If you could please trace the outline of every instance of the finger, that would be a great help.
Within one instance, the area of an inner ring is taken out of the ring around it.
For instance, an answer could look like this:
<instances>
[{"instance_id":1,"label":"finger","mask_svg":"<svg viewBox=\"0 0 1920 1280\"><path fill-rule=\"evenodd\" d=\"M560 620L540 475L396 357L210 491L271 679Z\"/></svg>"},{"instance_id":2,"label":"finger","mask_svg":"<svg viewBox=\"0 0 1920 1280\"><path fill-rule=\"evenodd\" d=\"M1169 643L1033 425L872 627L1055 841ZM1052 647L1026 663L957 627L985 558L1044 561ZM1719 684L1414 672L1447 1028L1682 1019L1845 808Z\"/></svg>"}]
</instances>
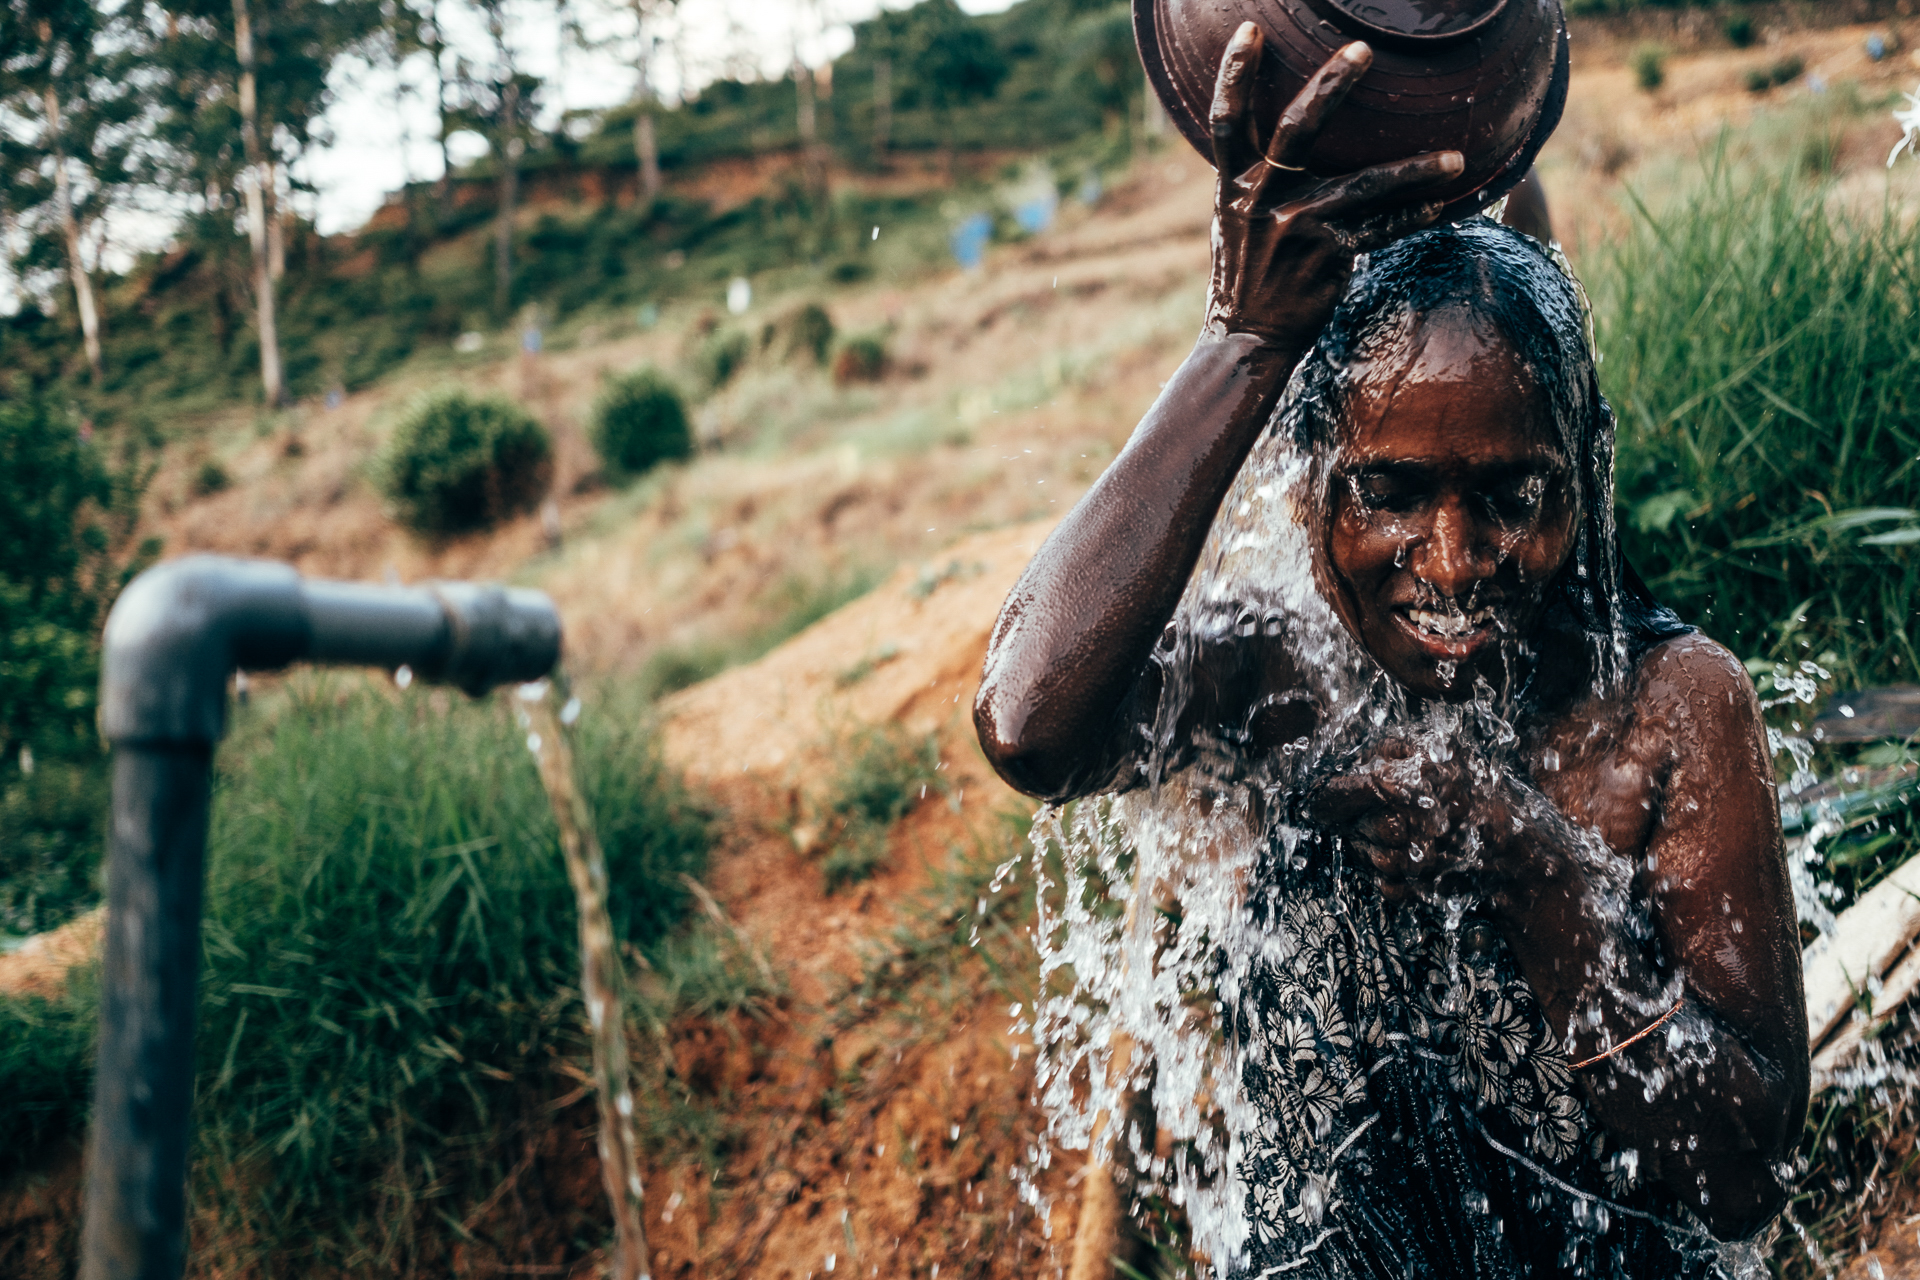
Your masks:
<instances>
[{"instance_id":1,"label":"finger","mask_svg":"<svg viewBox=\"0 0 1920 1280\"><path fill-rule=\"evenodd\" d=\"M1464 169L1464 158L1457 150L1426 154L1401 161L1372 167L1331 182L1304 204L1304 209L1328 221L1364 217L1383 203L1408 201L1417 192L1457 177Z\"/></svg>"},{"instance_id":2,"label":"finger","mask_svg":"<svg viewBox=\"0 0 1920 1280\"><path fill-rule=\"evenodd\" d=\"M1407 879L1399 852L1391 846L1375 844L1362 840L1356 840L1351 843L1356 851L1365 858L1379 880L1385 883L1401 883Z\"/></svg>"},{"instance_id":3,"label":"finger","mask_svg":"<svg viewBox=\"0 0 1920 1280\"><path fill-rule=\"evenodd\" d=\"M1243 125L1251 92L1253 72L1257 67L1263 43L1260 27L1249 21L1239 26L1222 56L1209 118L1217 176L1223 191L1246 167L1245 131Z\"/></svg>"},{"instance_id":4,"label":"finger","mask_svg":"<svg viewBox=\"0 0 1920 1280\"><path fill-rule=\"evenodd\" d=\"M1370 68L1374 56L1367 43L1355 41L1341 49L1311 77L1280 116L1266 152L1267 170L1301 170L1327 119Z\"/></svg>"}]
</instances>

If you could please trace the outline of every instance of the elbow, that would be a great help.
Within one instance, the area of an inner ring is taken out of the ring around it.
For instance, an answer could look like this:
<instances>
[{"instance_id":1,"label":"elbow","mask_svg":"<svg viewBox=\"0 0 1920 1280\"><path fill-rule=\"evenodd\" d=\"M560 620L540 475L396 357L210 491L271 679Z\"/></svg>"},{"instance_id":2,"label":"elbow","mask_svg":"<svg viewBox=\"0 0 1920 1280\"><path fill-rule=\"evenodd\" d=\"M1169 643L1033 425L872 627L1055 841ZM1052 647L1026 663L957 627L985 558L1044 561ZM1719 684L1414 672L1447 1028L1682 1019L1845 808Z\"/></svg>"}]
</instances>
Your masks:
<instances>
[{"instance_id":1,"label":"elbow","mask_svg":"<svg viewBox=\"0 0 1920 1280\"><path fill-rule=\"evenodd\" d=\"M1718 1240L1730 1242L1746 1240L1755 1236L1768 1227L1788 1202L1790 1191L1768 1168L1730 1190L1723 1188L1720 1197L1705 1195L1696 1188L1696 1197L1707 1202L1690 1205L1708 1231Z\"/></svg>"},{"instance_id":2,"label":"elbow","mask_svg":"<svg viewBox=\"0 0 1920 1280\"><path fill-rule=\"evenodd\" d=\"M998 776L1019 792L1047 802L1064 802L1086 793L1090 789L1082 785L1083 774L1074 753L1039 738L1030 715L1010 714L1006 697L990 683L983 683L973 705L974 723L982 754Z\"/></svg>"}]
</instances>

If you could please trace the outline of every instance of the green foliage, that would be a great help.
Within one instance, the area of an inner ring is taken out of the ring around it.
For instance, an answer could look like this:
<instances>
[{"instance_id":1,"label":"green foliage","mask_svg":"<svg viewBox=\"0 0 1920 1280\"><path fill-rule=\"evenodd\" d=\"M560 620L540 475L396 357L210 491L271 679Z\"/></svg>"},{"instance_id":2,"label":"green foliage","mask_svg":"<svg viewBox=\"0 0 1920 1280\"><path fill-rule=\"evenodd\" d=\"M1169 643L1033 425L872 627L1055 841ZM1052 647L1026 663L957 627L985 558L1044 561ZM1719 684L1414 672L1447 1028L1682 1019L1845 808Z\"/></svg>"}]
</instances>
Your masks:
<instances>
[{"instance_id":1,"label":"green foliage","mask_svg":"<svg viewBox=\"0 0 1920 1280\"><path fill-rule=\"evenodd\" d=\"M890 828L931 789L943 793L937 738L917 738L893 726L864 730L848 746L852 753L842 772L834 779L823 804L829 824L829 851L821 866L828 892L869 878L885 858Z\"/></svg>"},{"instance_id":2,"label":"green foliage","mask_svg":"<svg viewBox=\"0 0 1920 1280\"><path fill-rule=\"evenodd\" d=\"M883 334L870 334L852 335L843 341L835 355L832 368L833 379L837 384L846 385L857 382L878 382L884 377L888 362L888 355Z\"/></svg>"},{"instance_id":3,"label":"green foliage","mask_svg":"<svg viewBox=\"0 0 1920 1280\"><path fill-rule=\"evenodd\" d=\"M110 801L109 770L104 759L94 754L75 759L39 759L30 771L0 773L0 935L29 935L55 927L99 901L98 870L102 859Z\"/></svg>"},{"instance_id":4,"label":"green foliage","mask_svg":"<svg viewBox=\"0 0 1920 1280\"><path fill-rule=\"evenodd\" d=\"M692 452L692 439L685 405L676 387L651 365L610 382L595 405L591 435L608 475L619 481L644 474L661 461L686 457Z\"/></svg>"},{"instance_id":5,"label":"green foliage","mask_svg":"<svg viewBox=\"0 0 1920 1280\"><path fill-rule=\"evenodd\" d=\"M42 754L72 754L90 740L97 677L96 634L108 606L127 576L158 549L156 544L142 547L131 565L123 565L118 554L129 535L140 479L128 464L112 471L80 425L41 398L0 396L0 758L14 755L24 745Z\"/></svg>"},{"instance_id":6,"label":"green foliage","mask_svg":"<svg viewBox=\"0 0 1920 1280\"><path fill-rule=\"evenodd\" d=\"M30 933L55 926L96 901L107 789L106 765L93 736L98 682L98 633L107 608L125 580L157 552L157 543L126 550L141 477L129 462L110 469L97 443L83 437L81 426L40 399L0 397L0 935Z\"/></svg>"},{"instance_id":7,"label":"green foliage","mask_svg":"<svg viewBox=\"0 0 1920 1280\"><path fill-rule=\"evenodd\" d=\"M836 329L827 310L817 303L809 302L796 309L770 330L768 337L783 340L783 354L788 358L804 355L817 365L827 364Z\"/></svg>"},{"instance_id":8,"label":"green foliage","mask_svg":"<svg viewBox=\"0 0 1920 1280\"><path fill-rule=\"evenodd\" d=\"M0 1174L9 1174L46 1150L49 1143L79 1132L88 1108L92 1084L91 1059L98 1014L97 976L84 970L71 981L65 998L54 1000L0 996L0 1088L8 1102L0 1111Z\"/></svg>"},{"instance_id":9,"label":"green foliage","mask_svg":"<svg viewBox=\"0 0 1920 1280\"><path fill-rule=\"evenodd\" d=\"M909 107L924 103L943 110L991 96L1008 73L1007 61L983 24L964 12L954 0L924 0L904 10L886 10L857 29L856 40L865 44L869 56L889 59L899 78L898 102Z\"/></svg>"},{"instance_id":10,"label":"green foliage","mask_svg":"<svg viewBox=\"0 0 1920 1280\"><path fill-rule=\"evenodd\" d=\"M1644 92L1652 93L1661 88L1665 81L1665 67L1667 52L1663 47L1651 44L1644 44L1635 48L1630 55L1629 64L1638 87Z\"/></svg>"},{"instance_id":11,"label":"green foliage","mask_svg":"<svg viewBox=\"0 0 1920 1280\"><path fill-rule=\"evenodd\" d=\"M216 459L208 458L202 462L195 472L192 483L192 490L198 496L207 496L221 492L231 487L232 479L222 464Z\"/></svg>"},{"instance_id":12,"label":"green foliage","mask_svg":"<svg viewBox=\"0 0 1920 1280\"><path fill-rule=\"evenodd\" d=\"M196 1114L199 1124L193 1196L233 1229L228 1248L258 1247L270 1273L340 1268L387 1273L442 1208L457 1222L495 1186L520 1152L514 1128L571 1085L554 1063L583 1057L575 911L549 809L521 735L500 706L418 693L402 698L359 679L296 676L283 694L236 717L236 733L222 749L209 839ZM665 773L633 707L613 691L588 692L576 759L607 858L610 908L618 935L652 962L669 1004L643 1006L640 1017L657 1022L686 1008L742 1001L763 984L740 978L725 949L691 943L681 932L688 896L681 877L702 870L708 822ZM0 1004L0 1082L11 1102L0 1114L0 1141L26 1129L40 1139L80 1121L91 1010L86 992L63 1004ZM0 1148L15 1160L35 1148L11 1139Z\"/></svg>"},{"instance_id":13,"label":"green foliage","mask_svg":"<svg viewBox=\"0 0 1920 1280\"><path fill-rule=\"evenodd\" d=\"M1745 87L1752 93L1759 94L1797 79L1804 72L1804 60L1796 54L1781 59L1762 68L1752 68L1744 76Z\"/></svg>"},{"instance_id":14,"label":"green foliage","mask_svg":"<svg viewBox=\"0 0 1920 1280\"><path fill-rule=\"evenodd\" d=\"M647 660L639 684L651 697L661 697L707 679L732 666L750 662L871 589L876 579L870 573L858 571L813 582L790 578L771 591L764 603L770 616L766 622L743 637L727 641L707 640L660 648Z\"/></svg>"},{"instance_id":15,"label":"green foliage","mask_svg":"<svg viewBox=\"0 0 1920 1280\"><path fill-rule=\"evenodd\" d=\"M1744 14L1733 14L1726 18L1722 30L1727 40L1736 48L1746 48L1751 46L1755 39L1755 30L1751 19Z\"/></svg>"},{"instance_id":16,"label":"green foliage","mask_svg":"<svg viewBox=\"0 0 1920 1280\"><path fill-rule=\"evenodd\" d=\"M746 334L737 330L721 330L709 335L695 352L693 364L700 381L710 390L716 390L726 385L745 364L751 352L751 344Z\"/></svg>"},{"instance_id":17,"label":"green foliage","mask_svg":"<svg viewBox=\"0 0 1920 1280\"><path fill-rule=\"evenodd\" d=\"M415 403L396 427L382 463L382 487L408 526L427 535L450 535L486 528L502 519L533 508L547 491L552 469L552 447L545 429L528 412L504 397L473 398L460 390L435 393Z\"/></svg>"},{"instance_id":18,"label":"green foliage","mask_svg":"<svg viewBox=\"0 0 1920 1280\"><path fill-rule=\"evenodd\" d=\"M1629 234L1591 272L1603 385L1620 418L1618 488L1624 546L1657 594L1740 655L1790 661L1831 653L1834 679L1844 687L1913 680L1920 668L1911 625L1920 594L1920 383L1920 348L1911 321L1920 300L1920 244L1888 209L1879 219L1836 212L1824 187L1801 172L1739 173L1723 159L1708 169L1699 188L1658 214L1645 210Z\"/></svg>"}]
</instances>

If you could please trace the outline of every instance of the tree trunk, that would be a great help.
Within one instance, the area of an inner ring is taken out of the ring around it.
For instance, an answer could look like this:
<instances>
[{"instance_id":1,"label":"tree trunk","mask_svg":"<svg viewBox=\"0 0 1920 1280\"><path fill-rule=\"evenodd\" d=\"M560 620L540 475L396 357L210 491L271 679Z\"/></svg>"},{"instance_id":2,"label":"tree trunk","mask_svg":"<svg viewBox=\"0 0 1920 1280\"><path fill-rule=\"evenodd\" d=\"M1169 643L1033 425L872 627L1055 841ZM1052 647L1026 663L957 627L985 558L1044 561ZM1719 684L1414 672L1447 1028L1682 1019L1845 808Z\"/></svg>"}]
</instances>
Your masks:
<instances>
[{"instance_id":1,"label":"tree trunk","mask_svg":"<svg viewBox=\"0 0 1920 1280\"><path fill-rule=\"evenodd\" d=\"M634 140L639 179L639 197L643 207L650 208L659 197L661 185L651 74L652 61L657 43L649 38L643 0L632 0L638 32L636 111L634 126Z\"/></svg>"},{"instance_id":2,"label":"tree trunk","mask_svg":"<svg viewBox=\"0 0 1920 1280\"><path fill-rule=\"evenodd\" d=\"M99 317L89 275L83 261L81 230L74 212L68 168L63 144L60 140L61 114L58 94L50 83L44 94L49 139L54 163L56 209L63 237L82 330L83 344L93 382L97 386L104 377Z\"/></svg>"},{"instance_id":3,"label":"tree trunk","mask_svg":"<svg viewBox=\"0 0 1920 1280\"><path fill-rule=\"evenodd\" d=\"M635 119L635 144L639 171L641 203L650 208L660 195L662 183L654 116L650 108L643 107Z\"/></svg>"},{"instance_id":4,"label":"tree trunk","mask_svg":"<svg viewBox=\"0 0 1920 1280\"><path fill-rule=\"evenodd\" d=\"M811 70L796 56L792 65L797 93L797 125L800 141L803 170L808 191L815 199L825 195L824 166L821 162L817 139L817 102L814 76Z\"/></svg>"},{"instance_id":5,"label":"tree trunk","mask_svg":"<svg viewBox=\"0 0 1920 1280\"><path fill-rule=\"evenodd\" d=\"M267 200L272 168L265 159L259 134L255 60L250 17L245 0L234 0L236 51L241 70L239 92L243 144L251 179L245 190L247 222L252 259L263 394L268 407L279 408L286 400L278 341Z\"/></svg>"},{"instance_id":6,"label":"tree trunk","mask_svg":"<svg viewBox=\"0 0 1920 1280\"><path fill-rule=\"evenodd\" d=\"M495 313L502 320L506 317L511 299L511 244L514 209L517 191L517 167L519 140L515 134L519 100L519 85L509 72L509 79L501 96L497 161L499 165L499 190L495 237Z\"/></svg>"},{"instance_id":7,"label":"tree trunk","mask_svg":"<svg viewBox=\"0 0 1920 1280\"><path fill-rule=\"evenodd\" d=\"M442 163L442 173L435 187L440 216L444 218L448 211L448 199L451 189L452 170L449 145L449 113L447 105L446 78L443 61L444 41L438 19L439 4L435 2L429 10L429 22L433 35L429 48L434 63L436 86L436 106L438 118L438 140Z\"/></svg>"},{"instance_id":8,"label":"tree trunk","mask_svg":"<svg viewBox=\"0 0 1920 1280\"><path fill-rule=\"evenodd\" d=\"M276 284L285 277L287 208L278 203L277 166L270 162L265 166L268 177L268 206L267 236L269 271L271 278Z\"/></svg>"}]
</instances>

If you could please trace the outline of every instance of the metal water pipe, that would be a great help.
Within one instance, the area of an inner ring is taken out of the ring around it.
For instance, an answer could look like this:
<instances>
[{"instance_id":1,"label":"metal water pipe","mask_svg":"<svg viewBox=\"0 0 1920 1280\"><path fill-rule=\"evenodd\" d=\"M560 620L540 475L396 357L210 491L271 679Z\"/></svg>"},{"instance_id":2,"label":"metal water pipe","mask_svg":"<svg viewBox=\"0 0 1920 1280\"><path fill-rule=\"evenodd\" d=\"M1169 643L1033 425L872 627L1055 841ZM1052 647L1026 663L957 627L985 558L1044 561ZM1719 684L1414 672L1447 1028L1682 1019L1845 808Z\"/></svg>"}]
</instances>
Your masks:
<instances>
[{"instance_id":1,"label":"metal water pipe","mask_svg":"<svg viewBox=\"0 0 1920 1280\"><path fill-rule=\"evenodd\" d=\"M299 662L409 668L421 679L450 683L476 696L499 684L540 679L558 662L562 630L552 602L541 592L454 582L402 589L304 579L288 565L196 554L139 574L115 603L105 628L100 710L102 732L114 749L101 1019L88 1150L80 1280L177 1280L184 1265L184 1207L193 1076L200 913L213 751L225 728L228 683L234 672L275 670Z\"/></svg>"}]
</instances>

